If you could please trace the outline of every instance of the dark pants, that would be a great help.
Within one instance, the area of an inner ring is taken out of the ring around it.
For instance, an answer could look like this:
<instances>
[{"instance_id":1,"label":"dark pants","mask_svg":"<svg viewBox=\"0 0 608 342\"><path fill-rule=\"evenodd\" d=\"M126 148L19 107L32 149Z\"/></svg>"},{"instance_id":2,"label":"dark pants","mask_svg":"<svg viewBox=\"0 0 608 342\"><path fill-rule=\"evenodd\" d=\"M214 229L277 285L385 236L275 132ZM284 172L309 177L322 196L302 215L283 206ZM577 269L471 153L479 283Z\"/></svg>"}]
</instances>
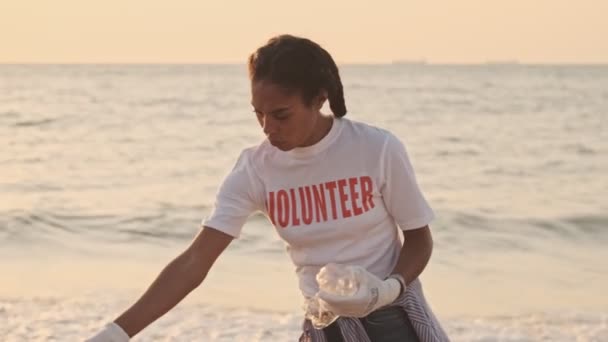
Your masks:
<instances>
[{"instance_id":1,"label":"dark pants","mask_svg":"<svg viewBox=\"0 0 608 342\"><path fill-rule=\"evenodd\" d=\"M420 342L405 311L400 307L386 307L375 311L365 317L360 319L369 337L372 342ZM323 329L328 342L344 342L336 321L329 326Z\"/></svg>"}]
</instances>

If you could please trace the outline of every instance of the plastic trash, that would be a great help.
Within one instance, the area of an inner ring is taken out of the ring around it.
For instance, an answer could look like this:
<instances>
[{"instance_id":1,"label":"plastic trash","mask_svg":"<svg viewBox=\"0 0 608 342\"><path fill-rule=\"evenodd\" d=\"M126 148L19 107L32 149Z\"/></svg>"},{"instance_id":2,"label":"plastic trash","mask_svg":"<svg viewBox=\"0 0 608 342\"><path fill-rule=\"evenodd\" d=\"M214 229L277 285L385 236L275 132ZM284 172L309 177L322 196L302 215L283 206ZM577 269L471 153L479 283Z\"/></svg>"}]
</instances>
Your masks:
<instances>
[{"instance_id":1,"label":"plastic trash","mask_svg":"<svg viewBox=\"0 0 608 342\"><path fill-rule=\"evenodd\" d=\"M352 296L358 291L359 285L359 278L357 273L352 266L330 263L320 269L316 277L317 282L320 290L330 293L343 296ZM325 328L340 317L336 315L327 308L324 302L316 295L306 300L304 304L305 315L311 322L314 328L319 329Z\"/></svg>"}]
</instances>

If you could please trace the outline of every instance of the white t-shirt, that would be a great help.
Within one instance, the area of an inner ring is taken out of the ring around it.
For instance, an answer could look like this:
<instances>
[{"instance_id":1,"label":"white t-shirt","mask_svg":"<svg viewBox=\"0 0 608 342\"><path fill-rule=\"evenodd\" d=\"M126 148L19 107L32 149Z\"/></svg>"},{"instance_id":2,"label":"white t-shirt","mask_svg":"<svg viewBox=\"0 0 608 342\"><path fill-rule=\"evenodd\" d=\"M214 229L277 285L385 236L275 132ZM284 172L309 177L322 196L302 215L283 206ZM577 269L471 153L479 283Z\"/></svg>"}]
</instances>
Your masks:
<instances>
[{"instance_id":1,"label":"white t-shirt","mask_svg":"<svg viewBox=\"0 0 608 342\"><path fill-rule=\"evenodd\" d=\"M434 215L418 186L404 146L401 141L388 131L344 118L334 119L331 131L315 145L282 152L266 140L259 145L243 151L231 173L227 176L218 192L213 212L203 221L204 225L237 237L249 216L256 211L262 211L273 224L277 232L287 245L287 250L296 268L301 290L305 297L313 296L319 289L315 278L320 268L331 262L361 266L382 279L388 276L396 264L401 246L397 227L403 230L420 228L430 223Z\"/></svg>"}]
</instances>

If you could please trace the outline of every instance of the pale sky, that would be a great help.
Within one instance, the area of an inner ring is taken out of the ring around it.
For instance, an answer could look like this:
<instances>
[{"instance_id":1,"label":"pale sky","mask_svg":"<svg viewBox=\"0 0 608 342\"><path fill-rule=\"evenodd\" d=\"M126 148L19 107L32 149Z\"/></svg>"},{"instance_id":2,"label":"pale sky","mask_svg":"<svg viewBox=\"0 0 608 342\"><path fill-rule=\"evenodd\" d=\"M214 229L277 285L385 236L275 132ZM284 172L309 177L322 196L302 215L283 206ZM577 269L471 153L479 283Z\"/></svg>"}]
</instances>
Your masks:
<instances>
[{"instance_id":1,"label":"pale sky","mask_svg":"<svg viewBox=\"0 0 608 342\"><path fill-rule=\"evenodd\" d=\"M0 63L244 63L249 53L273 35L287 33L308 37L323 45L339 63L383 63L398 59L425 60L432 63L476 63L490 61L516 60L523 63L608 63L608 0L377 0L373 1L319 0L294 1L282 0L97 0L0 0Z\"/></svg>"}]
</instances>

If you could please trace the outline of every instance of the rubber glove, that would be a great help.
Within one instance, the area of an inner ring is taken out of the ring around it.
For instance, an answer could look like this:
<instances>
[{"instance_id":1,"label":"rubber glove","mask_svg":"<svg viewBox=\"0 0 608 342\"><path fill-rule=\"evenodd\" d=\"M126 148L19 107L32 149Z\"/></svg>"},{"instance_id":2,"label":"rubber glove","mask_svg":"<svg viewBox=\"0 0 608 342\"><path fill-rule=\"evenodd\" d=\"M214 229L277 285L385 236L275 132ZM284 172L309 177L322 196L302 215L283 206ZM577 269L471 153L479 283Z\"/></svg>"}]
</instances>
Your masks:
<instances>
[{"instance_id":1,"label":"rubber glove","mask_svg":"<svg viewBox=\"0 0 608 342\"><path fill-rule=\"evenodd\" d=\"M326 308L336 315L350 317L364 317L377 309L393 302L405 289L405 284L395 278L390 277L385 280L383 280L359 266L346 266L353 275L358 286L352 294L341 294L334 291L330 292L321 288L317 295L321 302L321 306ZM343 275L346 271L331 267L326 272L336 272Z\"/></svg>"},{"instance_id":2,"label":"rubber glove","mask_svg":"<svg viewBox=\"0 0 608 342\"><path fill-rule=\"evenodd\" d=\"M85 342L127 342L131 339L126 332L116 323L113 322L108 324L94 336L86 340Z\"/></svg>"}]
</instances>

